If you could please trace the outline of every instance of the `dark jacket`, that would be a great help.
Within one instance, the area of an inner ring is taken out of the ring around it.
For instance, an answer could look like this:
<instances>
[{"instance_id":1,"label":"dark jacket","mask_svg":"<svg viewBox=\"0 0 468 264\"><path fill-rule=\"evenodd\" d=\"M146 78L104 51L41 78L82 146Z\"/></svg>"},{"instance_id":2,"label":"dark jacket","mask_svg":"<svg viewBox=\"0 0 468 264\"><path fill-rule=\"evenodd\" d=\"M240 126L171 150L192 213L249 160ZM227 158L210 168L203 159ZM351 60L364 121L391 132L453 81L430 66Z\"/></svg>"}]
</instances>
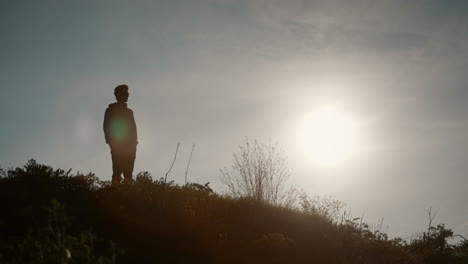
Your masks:
<instances>
[{"instance_id":1,"label":"dark jacket","mask_svg":"<svg viewBox=\"0 0 468 264\"><path fill-rule=\"evenodd\" d=\"M137 144L137 132L136 125L132 109L127 108L127 103L118 103L118 102L109 105L105 112L103 127L106 141L106 143L116 143L133 144Z\"/></svg>"}]
</instances>

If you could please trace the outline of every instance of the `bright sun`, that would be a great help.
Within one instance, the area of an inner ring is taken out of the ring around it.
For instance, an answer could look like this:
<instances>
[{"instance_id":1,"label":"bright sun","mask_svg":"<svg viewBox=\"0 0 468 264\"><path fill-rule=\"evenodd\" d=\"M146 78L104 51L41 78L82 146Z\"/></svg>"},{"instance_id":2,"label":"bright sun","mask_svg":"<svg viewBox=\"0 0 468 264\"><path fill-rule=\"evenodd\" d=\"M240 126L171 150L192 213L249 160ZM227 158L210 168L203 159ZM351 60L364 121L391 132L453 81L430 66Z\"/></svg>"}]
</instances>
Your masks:
<instances>
[{"instance_id":1,"label":"bright sun","mask_svg":"<svg viewBox=\"0 0 468 264\"><path fill-rule=\"evenodd\" d=\"M311 158L311 161L317 165L330 167L341 164L346 161L350 160L356 153L358 149L360 132L358 128L356 120L348 113L336 107L322 107L314 111L302 120L302 141L307 156Z\"/></svg>"}]
</instances>

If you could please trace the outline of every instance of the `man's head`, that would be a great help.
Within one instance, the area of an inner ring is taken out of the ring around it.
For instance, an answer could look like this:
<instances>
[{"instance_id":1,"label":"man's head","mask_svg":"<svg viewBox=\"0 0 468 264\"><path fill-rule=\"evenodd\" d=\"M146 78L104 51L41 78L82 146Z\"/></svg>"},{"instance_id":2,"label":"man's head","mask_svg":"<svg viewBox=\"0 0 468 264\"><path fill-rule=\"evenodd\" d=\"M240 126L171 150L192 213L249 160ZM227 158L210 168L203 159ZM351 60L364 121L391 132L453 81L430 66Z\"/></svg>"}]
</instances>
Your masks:
<instances>
[{"instance_id":1,"label":"man's head","mask_svg":"<svg viewBox=\"0 0 468 264\"><path fill-rule=\"evenodd\" d=\"M128 90L128 86L124 84L120 85L118 85L114 90L114 94L118 102L124 103L128 101L129 94Z\"/></svg>"}]
</instances>

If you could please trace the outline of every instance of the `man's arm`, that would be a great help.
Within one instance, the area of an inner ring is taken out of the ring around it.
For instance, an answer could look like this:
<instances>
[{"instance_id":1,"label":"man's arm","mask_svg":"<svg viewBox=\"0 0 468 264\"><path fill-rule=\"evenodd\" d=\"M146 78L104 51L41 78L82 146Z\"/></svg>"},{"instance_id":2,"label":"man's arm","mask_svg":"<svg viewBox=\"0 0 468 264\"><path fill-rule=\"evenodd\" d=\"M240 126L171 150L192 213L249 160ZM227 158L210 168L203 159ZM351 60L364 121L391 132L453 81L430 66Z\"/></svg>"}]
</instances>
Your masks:
<instances>
[{"instance_id":1,"label":"man's arm","mask_svg":"<svg viewBox=\"0 0 468 264\"><path fill-rule=\"evenodd\" d=\"M110 133L109 128L110 116L109 109L106 109L104 118L103 127L106 143L109 144L110 142Z\"/></svg>"},{"instance_id":2,"label":"man's arm","mask_svg":"<svg viewBox=\"0 0 468 264\"><path fill-rule=\"evenodd\" d=\"M132 110L131 114L132 127L132 131L135 144L138 144L137 129L135 120L134 115Z\"/></svg>"}]
</instances>

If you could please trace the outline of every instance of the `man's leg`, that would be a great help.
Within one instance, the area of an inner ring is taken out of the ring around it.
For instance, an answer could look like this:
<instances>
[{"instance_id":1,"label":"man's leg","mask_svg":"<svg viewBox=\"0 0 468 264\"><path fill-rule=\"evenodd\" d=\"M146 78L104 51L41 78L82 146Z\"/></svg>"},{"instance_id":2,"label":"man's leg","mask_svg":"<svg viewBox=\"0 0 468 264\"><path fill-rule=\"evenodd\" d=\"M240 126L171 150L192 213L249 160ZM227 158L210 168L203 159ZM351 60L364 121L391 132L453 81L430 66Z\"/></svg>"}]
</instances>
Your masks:
<instances>
[{"instance_id":1,"label":"man's leg","mask_svg":"<svg viewBox=\"0 0 468 264\"><path fill-rule=\"evenodd\" d=\"M122 159L120 153L117 153L119 152L115 150L111 152L112 158L112 166L113 170L112 181L112 186L116 187L120 185L121 179L121 175L123 171L122 168Z\"/></svg>"},{"instance_id":2,"label":"man's leg","mask_svg":"<svg viewBox=\"0 0 468 264\"><path fill-rule=\"evenodd\" d=\"M124 183L126 183L127 184L132 182L132 175L134 167L134 164L136 156L136 145L131 145L127 147L126 151L127 151L124 163L125 165L123 168L124 179Z\"/></svg>"}]
</instances>

